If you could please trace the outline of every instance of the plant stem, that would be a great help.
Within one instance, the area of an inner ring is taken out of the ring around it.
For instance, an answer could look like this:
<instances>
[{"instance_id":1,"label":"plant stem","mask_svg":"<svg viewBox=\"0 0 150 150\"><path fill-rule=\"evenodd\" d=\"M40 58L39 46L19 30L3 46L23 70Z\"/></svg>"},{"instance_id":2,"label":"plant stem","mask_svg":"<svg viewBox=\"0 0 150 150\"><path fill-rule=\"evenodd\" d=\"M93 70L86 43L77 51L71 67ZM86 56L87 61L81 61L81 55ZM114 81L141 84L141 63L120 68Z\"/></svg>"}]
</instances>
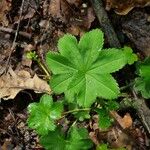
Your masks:
<instances>
[{"instance_id":1,"label":"plant stem","mask_svg":"<svg viewBox=\"0 0 150 150\"><path fill-rule=\"evenodd\" d=\"M130 96L126 93L120 93L119 97L125 97L126 98Z\"/></svg>"},{"instance_id":2,"label":"plant stem","mask_svg":"<svg viewBox=\"0 0 150 150\"><path fill-rule=\"evenodd\" d=\"M45 66L41 63L39 59L38 58L37 62L42 69L45 73L47 76L49 80L50 78L50 74L47 70Z\"/></svg>"},{"instance_id":3,"label":"plant stem","mask_svg":"<svg viewBox=\"0 0 150 150\"><path fill-rule=\"evenodd\" d=\"M121 87L120 90L124 90L134 85L135 84L134 80L133 82L131 82L125 86Z\"/></svg>"},{"instance_id":4,"label":"plant stem","mask_svg":"<svg viewBox=\"0 0 150 150\"><path fill-rule=\"evenodd\" d=\"M90 111L92 109L90 108L85 108L81 109L76 109L65 112L61 115L63 116L58 119L58 120L63 118L68 114L75 112L84 111Z\"/></svg>"},{"instance_id":5,"label":"plant stem","mask_svg":"<svg viewBox=\"0 0 150 150\"><path fill-rule=\"evenodd\" d=\"M70 113L82 111L90 111L92 109L90 108L84 108L82 109L76 109L68 111L63 113L63 115L66 115Z\"/></svg>"}]
</instances>

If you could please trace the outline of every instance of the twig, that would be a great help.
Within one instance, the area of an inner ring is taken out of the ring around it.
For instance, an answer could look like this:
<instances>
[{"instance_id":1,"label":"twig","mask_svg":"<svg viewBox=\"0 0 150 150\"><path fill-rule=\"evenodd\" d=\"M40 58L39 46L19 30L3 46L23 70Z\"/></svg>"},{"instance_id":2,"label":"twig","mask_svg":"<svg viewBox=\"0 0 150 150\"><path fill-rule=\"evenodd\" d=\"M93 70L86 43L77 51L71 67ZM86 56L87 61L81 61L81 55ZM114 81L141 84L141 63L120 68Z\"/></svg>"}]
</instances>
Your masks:
<instances>
[{"instance_id":1,"label":"twig","mask_svg":"<svg viewBox=\"0 0 150 150\"><path fill-rule=\"evenodd\" d=\"M37 62L41 68L45 73L48 78L49 81L51 75L49 71L47 69L41 62L38 58Z\"/></svg>"},{"instance_id":2,"label":"twig","mask_svg":"<svg viewBox=\"0 0 150 150\"><path fill-rule=\"evenodd\" d=\"M134 96L134 100L135 99L137 106L136 104L137 110L138 116L139 116L142 122L149 134L150 134L150 110L147 106L143 98L139 99L135 91L133 90L132 92Z\"/></svg>"},{"instance_id":3,"label":"twig","mask_svg":"<svg viewBox=\"0 0 150 150\"><path fill-rule=\"evenodd\" d=\"M21 6L20 9L20 14L18 23L17 28L15 34L15 35L11 49L9 55L7 59L6 66L6 71L7 71L10 60L10 58L14 49L15 49L16 44L16 40L17 38L20 25L22 15L24 3L25 0L22 0Z\"/></svg>"},{"instance_id":4,"label":"twig","mask_svg":"<svg viewBox=\"0 0 150 150\"><path fill-rule=\"evenodd\" d=\"M12 34L10 33L15 34L17 31L10 28L0 27L0 31L8 33ZM19 31L18 34L29 39L31 39L32 35L33 34L26 33L28 32Z\"/></svg>"},{"instance_id":5,"label":"twig","mask_svg":"<svg viewBox=\"0 0 150 150\"><path fill-rule=\"evenodd\" d=\"M120 43L114 30L111 24L107 14L103 6L103 4L102 0L90 0L92 4L98 19L103 31L104 31L104 32L109 43L110 47L119 47L117 48L121 47Z\"/></svg>"}]
</instances>

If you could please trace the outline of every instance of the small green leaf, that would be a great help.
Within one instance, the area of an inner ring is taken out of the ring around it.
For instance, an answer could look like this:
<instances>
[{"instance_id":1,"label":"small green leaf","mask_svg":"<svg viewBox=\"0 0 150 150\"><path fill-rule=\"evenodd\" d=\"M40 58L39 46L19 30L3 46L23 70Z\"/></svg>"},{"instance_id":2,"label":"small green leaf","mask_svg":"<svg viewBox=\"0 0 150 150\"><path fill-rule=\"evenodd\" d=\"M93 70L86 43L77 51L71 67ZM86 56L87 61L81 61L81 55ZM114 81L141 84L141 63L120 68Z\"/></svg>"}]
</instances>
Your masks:
<instances>
[{"instance_id":1,"label":"small green leaf","mask_svg":"<svg viewBox=\"0 0 150 150\"><path fill-rule=\"evenodd\" d=\"M68 141L66 145L66 150L85 150L90 149L93 145L91 141L88 136L88 132L87 129L83 128L72 127L68 135L67 140Z\"/></svg>"},{"instance_id":2,"label":"small green leaf","mask_svg":"<svg viewBox=\"0 0 150 150\"><path fill-rule=\"evenodd\" d=\"M135 83L135 89L136 91L140 91L143 97L147 99L150 98L150 77L149 79L141 78L136 78Z\"/></svg>"},{"instance_id":3,"label":"small green leaf","mask_svg":"<svg viewBox=\"0 0 150 150\"><path fill-rule=\"evenodd\" d=\"M108 150L108 148L107 144L101 144L97 146L96 149L97 150Z\"/></svg>"},{"instance_id":4,"label":"small green leaf","mask_svg":"<svg viewBox=\"0 0 150 150\"><path fill-rule=\"evenodd\" d=\"M109 113L107 110L103 109L97 109L96 111L98 114L99 118L99 122L97 123L99 123L99 127L102 129L106 129L110 127L112 123L112 119L110 118Z\"/></svg>"},{"instance_id":5,"label":"small green leaf","mask_svg":"<svg viewBox=\"0 0 150 150\"><path fill-rule=\"evenodd\" d=\"M148 78L150 77L150 57L147 57L144 61L144 62L140 64L139 69L139 74L141 77Z\"/></svg>"},{"instance_id":6,"label":"small green leaf","mask_svg":"<svg viewBox=\"0 0 150 150\"><path fill-rule=\"evenodd\" d=\"M132 49L129 47L125 46L123 49L124 52L126 56L127 62L130 66L131 65L136 61L138 60L138 59L137 55L133 53Z\"/></svg>"},{"instance_id":7,"label":"small green leaf","mask_svg":"<svg viewBox=\"0 0 150 150\"><path fill-rule=\"evenodd\" d=\"M31 51L29 52L27 52L26 55L27 58L32 60L37 61L38 60L38 56L34 50L33 52Z\"/></svg>"},{"instance_id":8,"label":"small green leaf","mask_svg":"<svg viewBox=\"0 0 150 150\"><path fill-rule=\"evenodd\" d=\"M60 118L63 110L63 106L61 102L53 102L52 97L46 94L42 96L40 102L38 103L31 103L28 107L29 115L28 122L28 126L33 129L34 129L39 133L37 134L43 135L47 134L49 131L53 131L56 127L55 122L55 120Z\"/></svg>"},{"instance_id":9,"label":"small green leaf","mask_svg":"<svg viewBox=\"0 0 150 150\"><path fill-rule=\"evenodd\" d=\"M149 57L147 58L146 58L144 62L140 64L139 64L138 68L139 76L140 77L136 78L135 83L135 88L136 90L141 92L142 96L147 99L150 98L150 57Z\"/></svg>"},{"instance_id":10,"label":"small green leaf","mask_svg":"<svg viewBox=\"0 0 150 150\"><path fill-rule=\"evenodd\" d=\"M56 129L55 131L51 131L47 134L49 135L47 135L40 137L40 142L44 147L46 150L65 150L66 144L65 137L60 128L56 128Z\"/></svg>"},{"instance_id":11,"label":"small green leaf","mask_svg":"<svg viewBox=\"0 0 150 150\"><path fill-rule=\"evenodd\" d=\"M119 109L119 103L115 102L117 101L113 101L109 100L111 101L107 101L105 105L105 108L110 111L111 110L115 110Z\"/></svg>"},{"instance_id":12,"label":"small green leaf","mask_svg":"<svg viewBox=\"0 0 150 150\"><path fill-rule=\"evenodd\" d=\"M83 128L71 127L71 128L68 132L67 137L65 137L60 128L58 128L54 131L49 132L49 134L40 138L40 142L44 147L47 150L86 150L90 149L93 145L93 144L89 138L87 129Z\"/></svg>"}]
</instances>

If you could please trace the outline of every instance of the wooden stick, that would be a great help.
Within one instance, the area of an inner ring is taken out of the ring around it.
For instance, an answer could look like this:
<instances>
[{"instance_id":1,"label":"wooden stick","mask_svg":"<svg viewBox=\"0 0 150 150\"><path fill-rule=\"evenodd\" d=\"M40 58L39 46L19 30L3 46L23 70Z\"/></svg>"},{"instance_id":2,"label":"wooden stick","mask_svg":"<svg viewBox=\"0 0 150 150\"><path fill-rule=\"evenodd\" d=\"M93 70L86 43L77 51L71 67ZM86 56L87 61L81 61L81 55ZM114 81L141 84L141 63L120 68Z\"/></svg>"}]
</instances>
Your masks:
<instances>
[{"instance_id":1,"label":"wooden stick","mask_svg":"<svg viewBox=\"0 0 150 150\"><path fill-rule=\"evenodd\" d=\"M12 34L10 33L14 34L17 33L15 32L17 31L10 28L0 27L0 31L8 33ZM32 36L33 35L26 32L21 31L17 32L20 33L18 34L29 39L31 39Z\"/></svg>"},{"instance_id":2,"label":"wooden stick","mask_svg":"<svg viewBox=\"0 0 150 150\"><path fill-rule=\"evenodd\" d=\"M136 108L139 117L140 117L141 120L148 133L150 134L150 110L146 104L144 99L142 98L138 98L138 97L135 91L133 89L132 91L136 104L136 106L137 110Z\"/></svg>"},{"instance_id":3,"label":"wooden stick","mask_svg":"<svg viewBox=\"0 0 150 150\"><path fill-rule=\"evenodd\" d=\"M114 30L111 24L107 14L103 6L102 0L90 0L93 6L95 12L100 24L102 29L105 34L111 48L112 47L117 47L117 48L121 47L120 43Z\"/></svg>"}]
</instances>

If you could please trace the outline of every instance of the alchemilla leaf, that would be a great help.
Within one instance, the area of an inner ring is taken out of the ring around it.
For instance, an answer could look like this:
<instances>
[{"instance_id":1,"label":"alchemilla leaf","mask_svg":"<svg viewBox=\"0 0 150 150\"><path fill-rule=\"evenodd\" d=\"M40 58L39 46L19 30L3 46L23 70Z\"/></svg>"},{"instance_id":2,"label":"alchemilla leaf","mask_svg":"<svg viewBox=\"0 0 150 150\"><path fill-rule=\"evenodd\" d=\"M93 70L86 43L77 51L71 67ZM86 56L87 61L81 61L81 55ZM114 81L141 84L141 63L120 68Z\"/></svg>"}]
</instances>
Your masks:
<instances>
[{"instance_id":1,"label":"alchemilla leaf","mask_svg":"<svg viewBox=\"0 0 150 150\"><path fill-rule=\"evenodd\" d=\"M55 131L50 131L48 134L41 137L40 138L40 142L44 147L46 150L65 150L66 143L65 139L65 135L62 133L61 128L56 128Z\"/></svg>"},{"instance_id":2,"label":"alchemilla leaf","mask_svg":"<svg viewBox=\"0 0 150 150\"><path fill-rule=\"evenodd\" d=\"M137 79L136 77L135 84L135 89L138 91L140 91L143 97L148 99L149 97L150 99L150 57L149 57L145 59L145 61L138 66L139 77Z\"/></svg>"},{"instance_id":3,"label":"alchemilla leaf","mask_svg":"<svg viewBox=\"0 0 150 150\"><path fill-rule=\"evenodd\" d=\"M58 41L58 48L59 52L57 53L50 52L47 54L46 61L49 68L53 74L50 83L53 90L56 94L65 93L66 98L68 102L72 102L76 101L82 107L90 107L95 101L97 97L101 97L107 99L113 99L117 98L120 92L118 85L115 79L110 74L122 68L127 64L133 62L132 55L132 51L128 55L121 49L112 48L110 49L103 49L104 37L103 32L99 29L95 29L91 31L84 34L78 42L74 36L67 34Z\"/></svg>"},{"instance_id":4,"label":"alchemilla leaf","mask_svg":"<svg viewBox=\"0 0 150 150\"><path fill-rule=\"evenodd\" d=\"M112 123L112 121L109 115L109 111L108 111L104 109L98 109L95 111L97 111L99 118L98 124L101 129L106 129L110 127Z\"/></svg>"},{"instance_id":5,"label":"alchemilla leaf","mask_svg":"<svg viewBox=\"0 0 150 150\"><path fill-rule=\"evenodd\" d=\"M93 145L91 140L90 140L88 136L88 132L86 128L82 128L72 127L69 133L68 134L67 141L70 141L66 143L66 150L86 150L90 149Z\"/></svg>"},{"instance_id":6,"label":"alchemilla leaf","mask_svg":"<svg viewBox=\"0 0 150 150\"><path fill-rule=\"evenodd\" d=\"M28 126L31 128L36 130L38 134L43 135L47 134L50 130L51 131L55 130L56 126L55 124L55 120L60 118L63 110L63 106L61 102L53 102L52 97L46 94L42 96L41 99L39 103L31 103L28 107L29 115L28 122Z\"/></svg>"},{"instance_id":7,"label":"alchemilla leaf","mask_svg":"<svg viewBox=\"0 0 150 150\"><path fill-rule=\"evenodd\" d=\"M127 59L127 63L130 65L134 63L134 62L138 60L138 59L137 55L133 53L132 49L129 47L125 46L123 49L123 50L125 54Z\"/></svg>"},{"instance_id":8,"label":"alchemilla leaf","mask_svg":"<svg viewBox=\"0 0 150 150\"><path fill-rule=\"evenodd\" d=\"M58 128L54 131L50 131L48 135L44 136L43 135L40 139L40 142L44 147L47 150L85 150L89 149L93 146L92 142L89 138L87 129L83 128L71 127L71 128L68 132L67 137L65 137L60 128Z\"/></svg>"}]
</instances>

